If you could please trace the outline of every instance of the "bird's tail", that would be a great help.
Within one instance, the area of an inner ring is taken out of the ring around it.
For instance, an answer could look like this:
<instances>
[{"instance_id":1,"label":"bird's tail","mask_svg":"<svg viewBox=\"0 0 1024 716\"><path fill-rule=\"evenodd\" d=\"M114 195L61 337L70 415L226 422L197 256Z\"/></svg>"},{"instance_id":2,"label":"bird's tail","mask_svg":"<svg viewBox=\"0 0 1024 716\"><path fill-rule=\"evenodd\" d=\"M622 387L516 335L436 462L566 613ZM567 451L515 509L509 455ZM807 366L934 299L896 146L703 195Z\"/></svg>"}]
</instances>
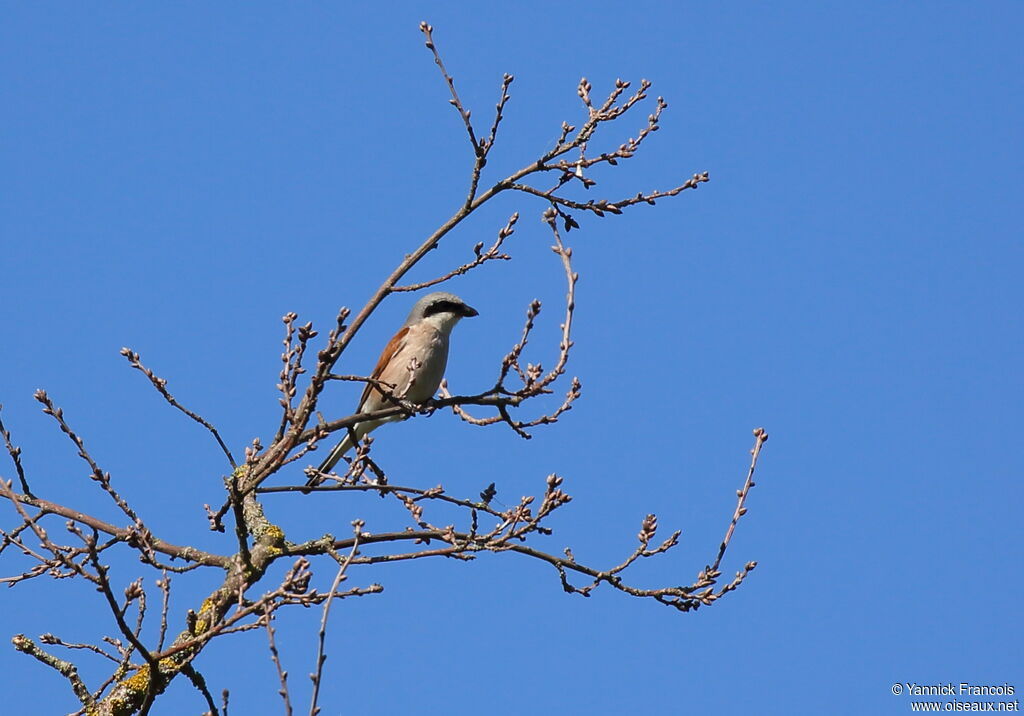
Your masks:
<instances>
[{"instance_id":1,"label":"bird's tail","mask_svg":"<svg viewBox=\"0 0 1024 716\"><path fill-rule=\"evenodd\" d=\"M332 449L325 459L319 466L316 473L309 478L306 484L307 487L314 487L319 485L323 480L323 475L331 471L344 455L353 445L351 433L349 433ZM357 427L357 437L358 435L358 425Z\"/></svg>"}]
</instances>

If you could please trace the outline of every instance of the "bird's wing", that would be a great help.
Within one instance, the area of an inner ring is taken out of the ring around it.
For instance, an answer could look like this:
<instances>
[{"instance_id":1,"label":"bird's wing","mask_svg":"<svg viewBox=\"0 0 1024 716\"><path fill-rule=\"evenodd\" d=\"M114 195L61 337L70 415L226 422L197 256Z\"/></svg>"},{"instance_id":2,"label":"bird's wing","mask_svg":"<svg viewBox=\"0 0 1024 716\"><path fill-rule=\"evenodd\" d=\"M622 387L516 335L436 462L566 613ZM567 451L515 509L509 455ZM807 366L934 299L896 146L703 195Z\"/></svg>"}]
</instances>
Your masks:
<instances>
[{"instance_id":1,"label":"bird's wing","mask_svg":"<svg viewBox=\"0 0 1024 716\"><path fill-rule=\"evenodd\" d=\"M407 335L409 331L409 326L402 328L396 333L385 347L370 377L376 380L382 380L382 375L392 360L401 350L405 345ZM367 383L361 396L359 404L359 412L365 412L368 399L374 391L383 398L384 394L371 383Z\"/></svg>"}]
</instances>

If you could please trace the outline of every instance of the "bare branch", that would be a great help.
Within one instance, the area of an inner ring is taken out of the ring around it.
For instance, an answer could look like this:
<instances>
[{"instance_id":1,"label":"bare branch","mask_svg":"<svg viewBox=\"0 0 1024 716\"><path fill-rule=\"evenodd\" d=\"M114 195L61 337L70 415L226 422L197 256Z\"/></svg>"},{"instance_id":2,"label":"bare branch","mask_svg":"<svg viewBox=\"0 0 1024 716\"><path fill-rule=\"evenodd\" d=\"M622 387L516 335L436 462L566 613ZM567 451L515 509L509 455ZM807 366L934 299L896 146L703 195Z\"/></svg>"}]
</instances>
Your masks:
<instances>
[{"instance_id":1,"label":"bare branch","mask_svg":"<svg viewBox=\"0 0 1024 716\"><path fill-rule=\"evenodd\" d=\"M579 563L568 548L564 557L549 554L519 542L527 533L538 529L539 521L557 507L572 499L560 490L562 479L552 474L549 479L544 501L534 517L527 508L534 498L524 498L520 505L499 514L481 503L473 505L474 526L478 510L504 518L497 528L486 534L458 532L450 527L444 529L432 528L360 535L360 544L377 544L407 541L429 544L433 539L445 542L449 546L405 552L351 557L349 564L375 564L440 556L467 558L480 551L500 552L511 551L549 563L558 571L563 587L567 592L588 596L593 589L603 583L632 596L650 598L684 612L712 603L729 591L733 591L756 566L756 562L748 562L734 580L715 593L714 587L720 574L717 570L725 551L721 549L714 566L701 570L696 581L687 586L646 589L632 586L624 582L620 574L637 559L663 553L677 545L679 532L675 532L658 547L651 549L649 544L657 528L657 521L653 514L644 519L639 536L640 546L617 566L603 570ZM757 456L768 435L759 428L755 433L754 459L744 488L740 492L742 501L753 484L752 478ZM568 571L591 577L591 584L580 587L572 585L567 578ZM288 551L292 555L312 554L318 551L314 544L296 546ZM723 544L727 547L739 517L747 511L741 503ZM337 550L351 549L355 544L355 539L334 541L333 548ZM439 500L444 494L440 491L429 495L422 491L422 498ZM398 488L392 491L413 494L415 489ZM351 486L343 488L320 488L325 491L357 488Z\"/></svg>"},{"instance_id":2,"label":"bare branch","mask_svg":"<svg viewBox=\"0 0 1024 716\"><path fill-rule=\"evenodd\" d=\"M562 332L558 356L554 367L545 376L540 365L528 364L525 369L521 366L520 359L541 308L540 301L534 300L530 305L521 339L503 359L499 377L490 394L495 397L507 394L517 400L498 400L494 403L499 415L485 418L477 418L461 407L466 401L454 398L448 391L446 381L441 384L442 401L450 401L453 412L466 422L474 425L483 426L503 422L519 435L528 440L531 436L525 428L557 422L561 414L571 409L573 402L581 395L581 385L578 378L574 378L563 402L556 410L527 421L518 421L512 418L508 408L533 397L550 392L549 386L564 374L572 345L571 335L572 323L575 307L575 286L579 275L573 270L571 261L572 249L564 245L556 223L557 211L552 207L544 212L542 219L551 227L555 243L551 250L560 257L567 281L566 307L564 320L560 327ZM513 368L524 385L521 389L510 393L505 389L504 382L509 372Z\"/></svg>"},{"instance_id":3,"label":"bare branch","mask_svg":"<svg viewBox=\"0 0 1024 716\"><path fill-rule=\"evenodd\" d=\"M74 650L88 650L114 662L116 665L121 661L97 646L91 644L73 643L65 642L51 633L47 633L40 636L40 641L45 644L55 645Z\"/></svg>"},{"instance_id":4,"label":"bare branch","mask_svg":"<svg viewBox=\"0 0 1024 716\"><path fill-rule=\"evenodd\" d=\"M317 716L320 710L317 704L321 682L323 664L326 659L326 655L324 651L327 625L331 604L338 587L345 578L345 574L354 557L358 552L362 528L364 524L362 520L354 520L352 524L354 534L350 552L340 565L323 606L322 616L318 636L318 647L316 661L316 670L310 677L313 683L313 688L309 716Z\"/></svg>"},{"instance_id":5,"label":"bare branch","mask_svg":"<svg viewBox=\"0 0 1024 716\"><path fill-rule=\"evenodd\" d=\"M284 701L285 716L292 716L292 708L287 680L288 674L283 668L275 642L275 631L272 625L273 611L270 605L264 606L264 617L262 622L267 632L268 638L268 644L272 660L275 666L282 687L278 691Z\"/></svg>"},{"instance_id":6,"label":"bare branch","mask_svg":"<svg viewBox=\"0 0 1024 716\"><path fill-rule=\"evenodd\" d=\"M96 576L91 574L73 558L79 555L69 548L58 545L52 541L38 518L29 515L23 505L34 503L37 499L19 495L13 491L11 483L0 478L0 494L11 502L21 518L23 523L38 539L42 548L52 555L51 559L46 558L18 542L24 553L36 559L40 563L37 567L16 578L6 578L0 581L12 585L20 581L47 573L57 579L75 575L79 575L95 582Z\"/></svg>"},{"instance_id":7,"label":"bare branch","mask_svg":"<svg viewBox=\"0 0 1024 716\"><path fill-rule=\"evenodd\" d=\"M281 318L286 328L286 334L283 342L285 349L281 356L283 365L278 386L283 395L280 401L283 411L281 422L273 441L277 442L283 437L286 428L293 420L295 416L292 406L292 401L297 393L297 385L298 377L306 371L302 366L302 361L309 341L318 335L310 321L296 329L294 323L298 317L296 313L290 312ZM298 343L294 345L293 338L297 331Z\"/></svg>"},{"instance_id":8,"label":"bare branch","mask_svg":"<svg viewBox=\"0 0 1024 716\"><path fill-rule=\"evenodd\" d=\"M98 585L107 602L111 612L121 632L144 659L149 667L149 677L146 683L146 693L140 713L145 713L155 697L159 690L159 665L154 657L139 639L138 630L132 630L124 619L124 611L118 607L109 582L107 566L101 565L96 547L96 533L92 535L82 535L89 553L90 560L98 577Z\"/></svg>"},{"instance_id":9,"label":"bare branch","mask_svg":"<svg viewBox=\"0 0 1024 716\"><path fill-rule=\"evenodd\" d=\"M471 113L465 109L456 91L453 79L446 69L444 64L437 50L432 37L433 27L424 21L420 23L420 29L425 37L425 45L432 53L435 61L447 85L452 96L450 102L458 112L464 124L475 155L479 155L483 151L477 139L470 119Z\"/></svg>"},{"instance_id":10,"label":"bare branch","mask_svg":"<svg viewBox=\"0 0 1024 716\"><path fill-rule=\"evenodd\" d=\"M509 219L506 224L499 232L497 240L486 252L482 252L483 242L477 243L474 247L475 260L458 267L440 277L424 282L402 286L394 286L391 291L400 292L416 291L445 282L456 276L462 275L490 260L511 260L511 256L498 251L504 240L514 233L514 226L518 219L519 215L516 211Z\"/></svg>"},{"instance_id":11,"label":"bare branch","mask_svg":"<svg viewBox=\"0 0 1024 716\"><path fill-rule=\"evenodd\" d=\"M39 509L43 515L52 514L61 516L127 543L136 539L137 533L132 529L118 527L87 514L48 500L15 493L0 479L0 496L8 499L20 510L20 505L27 505ZM206 552L190 546L179 546L149 535L147 545L157 552L176 558L203 565L224 568L230 564L230 558ZM34 525L39 516L33 518L24 512L23 517L27 524L30 520Z\"/></svg>"},{"instance_id":12,"label":"bare branch","mask_svg":"<svg viewBox=\"0 0 1024 716\"><path fill-rule=\"evenodd\" d=\"M206 681L202 674L190 664L186 664L182 667L181 671L195 687L204 698L209 708L208 714L211 716L220 716L216 704L207 686Z\"/></svg>"},{"instance_id":13,"label":"bare branch","mask_svg":"<svg viewBox=\"0 0 1024 716\"><path fill-rule=\"evenodd\" d=\"M124 346L120 352L128 361L131 366L144 374L156 389L167 402L210 431L227 458L232 468L238 467L229 449L214 426L199 415L180 404L169 392L166 387L167 381L157 376L142 364L138 353Z\"/></svg>"},{"instance_id":14,"label":"bare branch","mask_svg":"<svg viewBox=\"0 0 1024 716\"><path fill-rule=\"evenodd\" d=\"M414 502L424 499L438 500L462 507L479 510L499 518L502 513L482 503L450 496L446 493L441 485L427 489L405 486L375 483L376 484L350 484L328 485L310 488L294 485L267 487L261 487L256 492L261 493L302 492L312 491L318 493L347 492L363 492L374 491L382 494L393 493L401 493L411 495Z\"/></svg>"},{"instance_id":15,"label":"bare branch","mask_svg":"<svg viewBox=\"0 0 1024 716\"><path fill-rule=\"evenodd\" d=\"M503 110L510 97L508 90L514 79L512 74L504 73L502 82L500 96L499 100L495 107L495 117L488 138L482 142L485 156L493 146L496 139L498 128L503 118Z\"/></svg>"},{"instance_id":16,"label":"bare branch","mask_svg":"<svg viewBox=\"0 0 1024 716\"><path fill-rule=\"evenodd\" d=\"M768 438L768 433L761 427L754 429L755 443L751 451L751 461L743 488L737 491L737 505L716 558L709 571L717 572L733 535L739 520L746 512L745 502L750 489L755 485L753 479L757 462L761 449Z\"/></svg>"},{"instance_id":17,"label":"bare branch","mask_svg":"<svg viewBox=\"0 0 1024 716\"><path fill-rule=\"evenodd\" d=\"M10 433L6 428L0 419L0 435L2 435L6 449L14 464L21 486L22 491L27 495L31 496L32 494L27 482L25 474L20 458L21 452L21 448L13 445ZM0 412L3 407L0 403Z\"/></svg>"},{"instance_id":18,"label":"bare branch","mask_svg":"<svg viewBox=\"0 0 1024 716\"><path fill-rule=\"evenodd\" d=\"M166 570L163 570L162 578L156 581L157 586L161 589L162 596L161 617L159 635L156 650L160 652L163 648L168 626L168 612L170 596L170 587L171 579Z\"/></svg>"},{"instance_id":19,"label":"bare branch","mask_svg":"<svg viewBox=\"0 0 1024 716\"><path fill-rule=\"evenodd\" d=\"M688 189L695 189L702 183L709 181L709 174L705 172L694 175L689 179L673 189L662 191L652 191L648 193L639 192L634 196L616 201L600 200L590 200L586 202L575 201L555 194L550 191L544 191L525 184L517 183L510 185L511 189L536 196L548 200L555 205L578 210L588 211L600 217L604 216L605 212L616 214L622 213L622 209L642 202L653 206L659 198L673 197Z\"/></svg>"},{"instance_id":20,"label":"bare branch","mask_svg":"<svg viewBox=\"0 0 1024 716\"><path fill-rule=\"evenodd\" d=\"M30 639L23 634L17 634L12 639L12 643L16 650L31 656L54 669L68 680L76 696L85 708L91 708L95 706L95 702L90 692L82 681L74 664L60 659L47 653L40 648Z\"/></svg>"},{"instance_id":21,"label":"bare branch","mask_svg":"<svg viewBox=\"0 0 1024 716\"><path fill-rule=\"evenodd\" d=\"M63 410L55 406L44 390L37 390L34 395L35 399L44 405L43 412L56 420L60 428L72 441L78 449L78 456L87 463L91 470L91 477L110 497L125 515L129 517L140 532L145 532L146 528L140 519L128 504L112 487L109 473L103 472L85 448L83 441L69 426L63 417Z\"/></svg>"}]
</instances>

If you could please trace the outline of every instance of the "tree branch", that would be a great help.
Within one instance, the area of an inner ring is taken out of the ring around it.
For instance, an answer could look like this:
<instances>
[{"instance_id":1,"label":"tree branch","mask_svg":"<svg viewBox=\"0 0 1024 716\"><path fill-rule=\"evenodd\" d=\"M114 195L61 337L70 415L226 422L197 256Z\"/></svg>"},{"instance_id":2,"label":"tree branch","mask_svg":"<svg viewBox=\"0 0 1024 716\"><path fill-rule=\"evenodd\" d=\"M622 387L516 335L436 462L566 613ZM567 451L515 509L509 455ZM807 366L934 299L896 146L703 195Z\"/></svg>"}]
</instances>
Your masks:
<instances>
[{"instance_id":1,"label":"tree branch","mask_svg":"<svg viewBox=\"0 0 1024 716\"><path fill-rule=\"evenodd\" d=\"M131 366L145 375L154 387L168 403L182 412L190 418L204 427L211 433L228 460L233 470L237 467L236 463L229 449L214 426L199 415L180 404L169 392L166 387L168 381L157 376L149 369L142 364L139 354L127 347L123 347L119 353L126 358Z\"/></svg>"}]
</instances>

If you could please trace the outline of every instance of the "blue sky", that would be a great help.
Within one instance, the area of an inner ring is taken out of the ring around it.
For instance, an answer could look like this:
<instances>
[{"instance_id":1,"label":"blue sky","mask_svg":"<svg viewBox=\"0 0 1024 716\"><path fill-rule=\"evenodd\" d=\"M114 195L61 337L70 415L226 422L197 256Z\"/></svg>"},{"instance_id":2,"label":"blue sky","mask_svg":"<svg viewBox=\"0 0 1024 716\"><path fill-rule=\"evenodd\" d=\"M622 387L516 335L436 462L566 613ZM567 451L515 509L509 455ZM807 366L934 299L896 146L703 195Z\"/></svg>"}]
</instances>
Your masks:
<instances>
[{"instance_id":1,"label":"blue sky","mask_svg":"<svg viewBox=\"0 0 1024 716\"><path fill-rule=\"evenodd\" d=\"M276 428L281 315L291 310L325 328L340 305L360 306L402 256L453 212L464 193L470 161L462 128L416 28L427 18L465 101L481 123L490 115L503 71L517 76L489 177L517 168L551 146L562 120L579 121L576 81L587 75L599 96L617 78L649 78L669 103L662 127L637 158L598 175L597 196L664 188L705 169L712 180L694 192L602 220L586 217L570 236L580 280L572 372L583 380L584 396L564 419L526 443L502 428L478 429L443 413L379 431L374 454L402 481L472 495L494 480L505 503L542 490L545 475L557 471L574 499L539 546L609 567L630 551L643 514L657 512L662 531L684 530L680 548L637 566L633 579L647 586L688 583L713 557L732 511L756 425L771 434L724 572L759 561L747 583L712 608L684 614L601 590L586 600L564 594L552 569L504 554L456 564L423 561L352 573L350 584L381 581L386 592L335 608L322 713L678 713L906 713L910 698L891 694L893 682L1014 684L1023 689L1019 431L1021 341L1022 9L1018 3L674 3L656 7L526 3L511 6L448 4L140 4L4 3L0 26L1 300L7 335L0 359L0 401L38 493L107 515L72 447L39 412L31 392L45 386L124 494L165 539L227 550L230 539L206 532L201 503L218 503L223 459L209 437L169 409L117 353L123 344L138 350L181 400L216 423L235 450ZM564 285L536 202L505 196L463 226L412 277L421 280L465 258L518 208L524 218L507 246L515 258L450 284L482 314L457 328L447 377L462 392L488 387L531 298L545 300L532 358L551 364ZM93 640L104 617L98 595L83 585L39 582L2 592L3 634L53 632L70 641ZM214 690L231 689L233 713L279 714L274 671L260 631L211 646L198 663ZM332 496L275 498L267 508L297 542L366 518L371 531L405 523L397 508ZM72 712L76 701L59 676L8 648L0 651L11 713ZM283 614L278 624L282 655L303 713L319 612ZM345 372L366 372L411 302L398 295L385 303L343 359ZM185 682L175 683L155 713L199 713L201 700ZM214 582L179 577L175 619ZM346 414L359 389L342 385L320 404L328 417ZM612 148L640 126L642 113L603 135ZM126 585L138 571L129 559L113 572Z\"/></svg>"}]
</instances>

